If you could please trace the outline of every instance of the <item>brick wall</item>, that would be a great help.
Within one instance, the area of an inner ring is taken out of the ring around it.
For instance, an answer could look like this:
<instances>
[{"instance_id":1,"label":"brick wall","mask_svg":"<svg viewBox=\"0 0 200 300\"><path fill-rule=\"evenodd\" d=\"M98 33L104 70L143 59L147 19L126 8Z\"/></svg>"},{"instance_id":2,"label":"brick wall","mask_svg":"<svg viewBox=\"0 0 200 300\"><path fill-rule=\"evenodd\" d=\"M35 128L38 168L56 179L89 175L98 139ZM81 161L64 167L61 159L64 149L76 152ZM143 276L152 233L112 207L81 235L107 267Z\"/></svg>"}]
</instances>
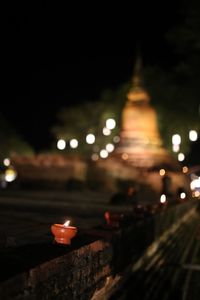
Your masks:
<instances>
[{"instance_id":1,"label":"brick wall","mask_svg":"<svg viewBox=\"0 0 200 300\"><path fill-rule=\"evenodd\" d=\"M2 251L0 263L4 271L1 276L0 293L0 299L5 300L9 299L16 300L41 300L52 299L57 300L90 299L100 291L104 290L114 283L114 278L122 275L127 266L136 261L149 245L167 229L179 219L179 220L196 206L196 202L191 201L183 204L172 207L162 213L147 218L138 220L130 216L125 217L123 222L119 228L103 227L96 228L80 233L73 241L71 246L61 246L54 244L29 245L8 251L6 255ZM103 299L101 297L92 299Z\"/></svg>"}]
</instances>

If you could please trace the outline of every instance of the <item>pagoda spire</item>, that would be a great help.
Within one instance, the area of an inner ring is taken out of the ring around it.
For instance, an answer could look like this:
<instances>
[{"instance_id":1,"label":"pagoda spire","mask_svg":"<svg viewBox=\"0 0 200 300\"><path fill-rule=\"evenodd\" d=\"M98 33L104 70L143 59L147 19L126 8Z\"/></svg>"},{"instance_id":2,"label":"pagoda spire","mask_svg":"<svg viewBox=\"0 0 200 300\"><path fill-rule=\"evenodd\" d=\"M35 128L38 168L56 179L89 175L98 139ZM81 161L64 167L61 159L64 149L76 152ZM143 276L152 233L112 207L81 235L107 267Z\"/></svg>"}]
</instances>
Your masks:
<instances>
[{"instance_id":1,"label":"pagoda spire","mask_svg":"<svg viewBox=\"0 0 200 300\"><path fill-rule=\"evenodd\" d=\"M142 59L140 53L141 52L138 52L136 58L134 69L132 81L132 87L141 87L143 86L142 81Z\"/></svg>"},{"instance_id":2,"label":"pagoda spire","mask_svg":"<svg viewBox=\"0 0 200 300\"><path fill-rule=\"evenodd\" d=\"M142 71L142 58L139 49L137 51L135 63L132 80L130 89L127 96L129 102L149 102L150 98L150 97L146 91L143 86Z\"/></svg>"}]
</instances>

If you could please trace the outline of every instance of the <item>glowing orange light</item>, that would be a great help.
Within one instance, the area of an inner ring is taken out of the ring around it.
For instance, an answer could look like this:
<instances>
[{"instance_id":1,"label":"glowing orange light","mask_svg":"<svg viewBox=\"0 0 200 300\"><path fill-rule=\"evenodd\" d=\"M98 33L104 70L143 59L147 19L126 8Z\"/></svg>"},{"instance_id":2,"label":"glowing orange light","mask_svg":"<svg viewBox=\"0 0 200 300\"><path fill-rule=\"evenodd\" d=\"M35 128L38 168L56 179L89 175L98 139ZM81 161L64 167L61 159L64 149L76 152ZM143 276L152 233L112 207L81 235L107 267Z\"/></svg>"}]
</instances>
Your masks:
<instances>
[{"instance_id":1,"label":"glowing orange light","mask_svg":"<svg viewBox=\"0 0 200 300\"><path fill-rule=\"evenodd\" d=\"M187 173L188 171L188 167L186 166L185 165L182 169L183 173Z\"/></svg>"},{"instance_id":2,"label":"glowing orange light","mask_svg":"<svg viewBox=\"0 0 200 300\"><path fill-rule=\"evenodd\" d=\"M123 153L122 155L122 159L125 160L129 159L128 158L128 154L127 153Z\"/></svg>"},{"instance_id":3,"label":"glowing orange light","mask_svg":"<svg viewBox=\"0 0 200 300\"><path fill-rule=\"evenodd\" d=\"M70 223L70 220L67 220L63 225L64 227L68 227Z\"/></svg>"},{"instance_id":4,"label":"glowing orange light","mask_svg":"<svg viewBox=\"0 0 200 300\"><path fill-rule=\"evenodd\" d=\"M159 174L161 175L159 176L164 176L166 172L165 171L164 169L160 169Z\"/></svg>"}]
</instances>

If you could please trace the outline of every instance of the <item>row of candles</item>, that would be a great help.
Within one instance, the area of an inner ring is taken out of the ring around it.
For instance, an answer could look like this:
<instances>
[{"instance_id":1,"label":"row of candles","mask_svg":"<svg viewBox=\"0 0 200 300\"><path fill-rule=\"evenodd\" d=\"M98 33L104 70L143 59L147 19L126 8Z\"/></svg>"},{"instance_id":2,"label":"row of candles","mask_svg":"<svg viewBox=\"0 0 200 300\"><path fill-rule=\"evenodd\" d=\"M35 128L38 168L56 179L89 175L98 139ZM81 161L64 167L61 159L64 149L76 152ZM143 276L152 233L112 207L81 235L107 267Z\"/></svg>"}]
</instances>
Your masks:
<instances>
[{"instance_id":1,"label":"row of candles","mask_svg":"<svg viewBox=\"0 0 200 300\"><path fill-rule=\"evenodd\" d=\"M63 224L53 224L51 227L51 231L54 236L54 240L57 244L70 245L71 245L71 239L75 237L77 233L77 227L73 226L70 226L70 219ZM114 227L118 227L119 223L119 221L123 218L123 214L113 214L107 211L106 211L104 215L107 225Z\"/></svg>"},{"instance_id":2,"label":"row of candles","mask_svg":"<svg viewBox=\"0 0 200 300\"><path fill-rule=\"evenodd\" d=\"M54 241L59 244L70 245L71 245L71 239L75 237L77 233L77 227L73 226L70 226L70 219L63 224L53 224L51 227L51 231L54 236ZM146 207L140 204L138 204L134 207L134 211L137 215L141 215L145 214L145 212L153 213L161 209L161 208L166 209L168 203L167 202L166 195L162 194L160 198L160 203L155 203L151 205L146 206ZM104 216L107 226L114 228L116 228L120 227L121 223L124 219L125 216L121 213L112 213L108 211L104 212ZM186 195L183 191L180 195L180 199L184 200L186 197Z\"/></svg>"},{"instance_id":3,"label":"row of candles","mask_svg":"<svg viewBox=\"0 0 200 300\"><path fill-rule=\"evenodd\" d=\"M71 226L69 226L70 221L67 221L63 224L53 224L51 227L51 231L54 236L54 240L57 244L70 245L71 245L71 239L75 237L77 233L77 227ZM106 221L107 226L111 228L119 228L121 224L121 223L125 217L122 213L111 213L107 211L106 211L104 215L104 217ZM141 208L137 208L142 211Z\"/></svg>"},{"instance_id":4,"label":"row of candles","mask_svg":"<svg viewBox=\"0 0 200 300\"><path fill-rule=\"evenodd\" d=\"M70 245L71 245L71 239L75 237L78 231L76 226L70 226L70 222L69 220L62 224L53 224L51 227L51 231L54 236L54 240L57 244ZM125 217L122 213L112 213L108 211L106 211L104 215L105 220L108 227L113 228L119 228L121 223ZM138 205L138 207L136 210L137 213L142 213L144 209L143 205ZM166 202L161 200L160 204L165 206Z\"/></svg>"}]
</instances>

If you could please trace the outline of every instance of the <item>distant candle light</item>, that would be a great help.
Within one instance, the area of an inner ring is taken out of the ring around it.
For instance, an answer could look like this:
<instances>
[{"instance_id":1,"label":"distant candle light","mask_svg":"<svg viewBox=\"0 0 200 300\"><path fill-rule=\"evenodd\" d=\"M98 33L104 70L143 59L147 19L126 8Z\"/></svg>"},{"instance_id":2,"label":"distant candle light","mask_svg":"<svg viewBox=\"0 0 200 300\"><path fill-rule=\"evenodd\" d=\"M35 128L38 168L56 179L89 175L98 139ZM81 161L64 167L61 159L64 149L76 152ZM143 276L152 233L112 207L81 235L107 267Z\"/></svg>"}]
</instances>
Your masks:
<instances>
[{"instance_id":1,"label":"distant candle light","mask_svg":"<svg viewBox=\"0 0 200 300\"><path fill-rule=\"evenodd\" d=\"M188 167L186 166L185 165L182 169L183 173L187 173L188 171Z\"/></svg>"},{"instance_id":2,"label":"distant candle light","mask_svg":"<svg viewBox=\"0 0 200 300\"><path fill-rule=\"evenodd\" d=\"M113 149L115 148L113 144L110 143L106 145L106 149L109 153L115 150Z\"/></svg>"},{"instance_id":3,"label":"distant candle light","mask_svg":"<svg viewBox=\"0 0 200 300\"><path fill-rule=\"evenodd\" d=\"M95 142L95 138L94 134L88 134L86 137L86 142L89 144L93 144Z\"/></svg>"},{"instance_id":4,"label":"distant candle light","mask_svg":"<svg viewBox=\"0 0 200 300\"><path fill-rule=\"evenodd\" d=\"M99 155L97 153L93 153L91 157L91 158L93 161L97 161L99 159Z\"/></svg>"},{"instance_id":5,"label":"distant candle light","mask_svg":"<svg viewBox=\"0 0 200 300\"><path fill-rule=\"evenodd\" d=\"M111 119L107 119L106 122L106 127L111 130L115 128L116 124L116 121L114 119L110 118Z\"/></svg>"},{"instance_id":6,"label":"distant candle light","mask_svg":"<svg viewBox=\"0 0 200 300\"><path fill-rule=\"evenodd\" d=\"M10 164L10 159L9 158L5 158L3 161L3 163L5 166L9 166Z\"/></svg>"},{"instance_id":7,"label":"distant candle light","mask_svg":"<svg viewBox=\"0 0 200 300\"><path fill-rule=\"evenodd\" d=\"M119 143L120 139L120 137L118 136L114 136L113 141L115 143Z\"/></svg>"},{"instance_id":8,"label":"distant candle light","mask_svg":"<svg viewBox=\"0 0 200 300\"><path fill-rule=\"evenodd\" d=\"M185 157L186 156L182 153L179 153L178 156L178 161L184 161Z\"/></svg>"},{"instance_id":9,"label":"distant candle light","mask_svg":"<svg viewBox=\"0 0 200 300\"><path fill-rule=\"evenodd\" d=\"M180 145L181 143L181 136L178 134L174 134L172 137L172 141L173 145Z\"/></svg>"},{"instance_id":10,"label":"distant candle light","mask_svg":"<svg viewBox=\"0 0 200 300\"><path fill-rule=\"evenodd\" d=\"M198 137L197 131L193 130L190 130L189 133L189 137L190 141L195 141L199 138Z\"/></svg>"},{"instance_id":11,"label":"distant candle light","mask_svg":"<svg viewBox=\"0 0 200 300\"><path fill-rule=\"evenodd\" d=\"M128 154L127 153L123 153L122 155L122 159L125 160L129 159L128 158Z\"/></svg>"},{"instance_id":12,"label":"distant candle light","mask_svg":"<svg viewBox=\"0 0 200 300\"><path fill-rule=\"evenodd\" d=\"M167 202L166 201L166 195L164 194L162 194L160 198L160 202L163 203Z\"/></svg>"},{"instance_id":13,"label":"distant candle light","mask_svg":"<svg viewBox=\"0 0 200 300\"><path fill-rule=\"evenodd\" d=\"M180 195L181 200L182 199L185 199L186 197L186 193L184 192L183 191Z\"/></svg>"},{"instance_id":14,"label":"distant candle light","mask_svg":"<svg viewBox=\"0 0 200 300\"><path fill-rule=\"evenodd\" d=\"M108 136L111 134L111 130L105 127L104 127L102 131L103 133L103 135Z\"/></svg>"},{"instance_id":15,"label":"distant candle light","mask_svg":"<svg viewBox=\"0 0 200 300\"><path fill-rule=\"evenodd\" d=\"M74 139L70 140L69 144L70 142L70 146L73 150L74 149L78 147L78 140Z\"/></svg>"},{"instance_id":16,"label":"distant candle light","mask_svg":"<svg viewBox=\"0 0 200 300\"><path fill-rule=\"evenodd\" d=\"M61 139L60 138L57 142L57 148L60 150L64 150L66 146L66 144L65 140Z\"/></svg>"},{"instance_id":17,"label":"distant candle light","mask_svg":"<svg viewBox=\"0 0 200 300\"><path fill-rule=\"evenodd\" d=\"M100 157L103 158L107 158L108 156L108 151L104 149L100 151Z\"/></svg>"},{"instance_id":18,"label":"distant candle light","mask_svg":"<svg viewBox=\"0 0 200 300\"><path fill-rule=\"evenodd\" d=\"M180 149L180 145L174 145L174 143L172 147L173 151L174 152L178 152Z\"/></svg>"},{"instance_id":19,"label":"distant candle light","mask_svg":"<svg viewBox=\"0 0 200 300\"><path fill-rule=\"evenodd\" d=\"M164 176L166 172L164 169L160 169L159 174L161 175L159 176Z\"/></svg>"}]
</instances>

